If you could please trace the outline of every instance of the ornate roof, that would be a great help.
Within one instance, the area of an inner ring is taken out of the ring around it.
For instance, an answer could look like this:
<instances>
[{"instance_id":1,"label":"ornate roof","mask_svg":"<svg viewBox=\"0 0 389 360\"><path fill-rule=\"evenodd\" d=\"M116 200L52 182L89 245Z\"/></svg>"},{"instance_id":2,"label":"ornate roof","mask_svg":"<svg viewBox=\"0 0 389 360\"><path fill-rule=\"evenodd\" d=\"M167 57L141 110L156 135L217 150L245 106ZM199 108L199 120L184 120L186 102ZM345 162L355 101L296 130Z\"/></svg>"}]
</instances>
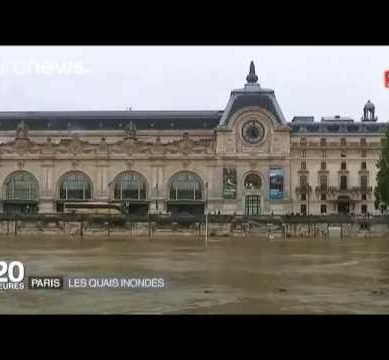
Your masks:
<instances>
[{"instance_id":1,"label":"ornate roof","mask_svg":"<svg viewBox=\"0 0 389 360\"><path fill-rule=\"evenodd\" d=\"M250 70L247 78L247 83L243 89L232 90L230 98L219 124L219 128L224 128L228 127L230 118L238 111L247 107L253 107L251 106L261 107L265 109L272 114L273 114L277 122L281 125L286 125L286 120L277 101L273 90L261 88L261 87L257 82L258 78L255 72L255 67L253 62L250 63Z\"/></svg>"},{"instance_id":2,"label":"ornate roof","mask_svg":"<svg viewBox=\"0 0 389 360\"><path fill-rule=\"evenodd\" d=\"M41 112L0 112L0 131L6 131L15 130L22 121L31 130L117 130L124 129L130 124L138 130L144 130L183 129L187 130L198 129L214 129L218 124L223 112L217 111L45 111Z\"/></svg>"},{"instance_id":3,"label":"ornate roof","mask_svg":"<svg viewBox=\"0 0 389 360\"><path fill-rule=\"evenodd\" d=\"M92 111L69 111L53 112L0 112L0 131L16 131L21 123L29 130L121 130L125 131L129 126L141 130L177 130L216 129L222 120L227 118L224 111ZM326 133L330 134L343 133L367 133L384 132L389 123L354 122L351 118L334 118L324 117L321 122L315 122L313 116L299 116L293 118L291 122L287 123L293 133ZM235 99L228 110L230 115L245 107L254 105L266 108L268 111L277 113L273 103L269 98L253 95L246 95Z\"/></svg>"},{"instance_id":4,"label":"ornate roof","mask_svg":"<svg viewBox=\"0 0 389 360\"><path fill-rule=\"evenodd\" d=\"M333 117L323 117L320 122L315 122L313 116L298 116L293 118L291 122L287 123L277 101L273 90L262 88L258 82L254 62L251 60L249 72L246 78L247 82L244 88L233 90L228 103L224 111L50 111L32 112L0 112L0 131L16 131L19 137L31 130L73 131L82 130L122 130L131 135L135 130L198 130L203 129L208 130L228 128L230 120L235 113L246 108L255 107L263 108L272 114L280 126L289 126L293 133L347 134L366 133L380 133L385 131L387 123L376 123L377 117L374 117L374 104L368 101L364 108L365 113L372 112L371 118L364 116L363 121L357 123L351 118L337 116Z\"/></svg>"},{"instance_id":5,"label":"ornate roof","mask_svg":"<svg viewBox=\"0 0 389 360\"><path fill-rule=\"evenodd\" d=\"M386 127L389 125L388 123L368 123L364 122L344 121L328 120L330 121L314 122L293 122L288 124L294 134L323 134L333 135L356 134L370 134L377 133L377 134L385 132Z\"/></svg>"},{"instance_id":6,"label":"ornate roof","mask_svg":"<svg viewBox=\"0 0 389 360\"><path fill-rule=\"evenodd\" d=\"M369 99L365 105L364 104L364 109L367 110L374 110L375 108L375 106Z\"/></svg>"}]
</instances>

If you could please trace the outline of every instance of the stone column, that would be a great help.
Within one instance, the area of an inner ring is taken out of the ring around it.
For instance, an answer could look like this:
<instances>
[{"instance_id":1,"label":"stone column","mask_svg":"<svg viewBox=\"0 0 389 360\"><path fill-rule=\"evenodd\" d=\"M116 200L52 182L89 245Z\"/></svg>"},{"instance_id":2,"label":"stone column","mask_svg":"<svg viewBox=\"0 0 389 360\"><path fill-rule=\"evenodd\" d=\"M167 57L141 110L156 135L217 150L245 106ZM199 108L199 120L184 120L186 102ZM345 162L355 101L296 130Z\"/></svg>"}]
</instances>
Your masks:
<instances>
[{"instance_id":1,"label":"stone column","mask_svg":"<svg viewBox=\"0 0 389 360\"><path fill-rule=\"evenodd\" d=\"M41 165L41 177L39 185L39 202L38 206L39 210L39 213L52 213L56 212L55 200L56 198L56 186L55 182L53 178L54 170L54 166L53 161L49 163L45 163Z\"/></svg>"},{"instance_id":2,"label":"stone column","mask_svg":"<svg viewBox=\"0 0 389 360\"><path fill-rule=\"evenodd\" d=\"M97 163L96 166L96 178L94 190L94 197L97 201L98 200L108 201L109 199L108 176L108 169L109 167L108 163Z\"/></svg>"}]
</instances>

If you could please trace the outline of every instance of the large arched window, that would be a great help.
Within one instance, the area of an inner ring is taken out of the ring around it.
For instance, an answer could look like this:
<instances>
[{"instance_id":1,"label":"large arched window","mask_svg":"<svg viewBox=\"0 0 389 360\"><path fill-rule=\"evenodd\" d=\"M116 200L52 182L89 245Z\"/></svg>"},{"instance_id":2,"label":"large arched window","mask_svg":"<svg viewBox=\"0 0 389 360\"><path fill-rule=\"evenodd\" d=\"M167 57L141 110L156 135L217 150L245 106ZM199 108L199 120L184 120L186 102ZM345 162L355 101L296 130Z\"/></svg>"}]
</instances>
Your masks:
<instances>
[{"instance_id":1,"label":"large arched window","mask_svg":"<svg viewBox=\"0 0 389 360\"><path fill-rule=\"evenodd\" d=\"M34 201L38 200L38 182L35 177L31 174L25 171L21 171L13 174L6 179L5 184L5 200L10 201L19 200L30 201Z\"/></svg>"},{"instance_id":2,"label":"large arched window","mask_svg":"<svg viewBox=\"0 0 389 360\"><path fill-rule=\"evenodd\" d=\"M170 182L170 200L201 200L202 196L202 190L201 181L200 177L193 173L189 172L182 172L173 176Z\"/></svg>"},{"instance_id":3,"label":"large arched window","mask_svg":"<svg viewBox=\"0 0 389 360\"><path fill-rule=\"evenodd\" d=\"M87 200L91 199L91 184L89 178L84 174L80 172L73 172L65 175L62 179L60 185L60 199L65 200Z\"/></svg>"},{"instance_id":4,"label":"large arched window","mask_svg":"<svg viewBox=\"0 0 389 360\"><path fill-rule=\"evenodd\" d=\"M116 178L114 186L114 198L117 200L146 200L146 182L143 176L135 173L130 172L126 172L121 174Z\"/></svg>"},{"instance_id":5,"label":"large arched window","mask_svg":"<svg viewBox=\"0 0 389 360\"><path fill-rule=\"evenodd\" d=\"M245 177L244 184L245 189L252 190L260 190L262 183L261 177L253 173L250 173Z\"/></svg>"}]
</instances>

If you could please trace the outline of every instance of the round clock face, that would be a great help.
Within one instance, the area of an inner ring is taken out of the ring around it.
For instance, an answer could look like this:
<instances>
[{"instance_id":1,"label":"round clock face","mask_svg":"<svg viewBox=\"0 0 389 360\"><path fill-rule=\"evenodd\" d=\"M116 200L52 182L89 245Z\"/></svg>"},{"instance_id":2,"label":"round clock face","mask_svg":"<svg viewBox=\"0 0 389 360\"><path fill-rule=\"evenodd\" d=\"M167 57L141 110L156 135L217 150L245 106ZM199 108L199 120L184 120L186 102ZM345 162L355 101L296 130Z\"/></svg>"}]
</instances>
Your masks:
<instances>
[{"instance_id":1,"label":"round clock face","mask_svg":"<svg viewBox=\"0 0 389 360\"><path fill-rule=\"evenodd\" d=\"M263 139L265 132L264 128L258 121L252 120L244 124L243 128L242 129L242 135L245 141L251 144L256 144L260 142Z\"/></svg>"}]
</instances>

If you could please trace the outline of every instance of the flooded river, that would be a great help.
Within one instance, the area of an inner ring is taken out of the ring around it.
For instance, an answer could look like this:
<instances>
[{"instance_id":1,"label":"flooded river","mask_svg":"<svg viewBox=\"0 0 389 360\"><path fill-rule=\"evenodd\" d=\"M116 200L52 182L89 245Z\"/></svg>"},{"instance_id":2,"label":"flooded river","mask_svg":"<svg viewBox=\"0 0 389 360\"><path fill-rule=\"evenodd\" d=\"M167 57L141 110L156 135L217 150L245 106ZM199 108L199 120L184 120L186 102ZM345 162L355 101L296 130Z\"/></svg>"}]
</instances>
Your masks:
<instances>
[{"instance_id":1,"label":"flooded river","mask_svg":"<svg viewBox=\"0 0 389 360\"><path fill-rule=\"evenodd\" d=\"M0 237L0 261L21 261L25 264L26 277L31 275L75 277L125 277L164 278L164 287L141 289L87 289L77 288L58 290L14 290L0 291L0 313L5 314L384 314L389 312L389 239L362 238L321 240L315 239L279 239L267 240L236 238L211 238L206 249L202 240L187 237L163 239L140 238L135 240L120 238L82 238L39 236L23 237Z\"/></svg>"}]
</instances>

